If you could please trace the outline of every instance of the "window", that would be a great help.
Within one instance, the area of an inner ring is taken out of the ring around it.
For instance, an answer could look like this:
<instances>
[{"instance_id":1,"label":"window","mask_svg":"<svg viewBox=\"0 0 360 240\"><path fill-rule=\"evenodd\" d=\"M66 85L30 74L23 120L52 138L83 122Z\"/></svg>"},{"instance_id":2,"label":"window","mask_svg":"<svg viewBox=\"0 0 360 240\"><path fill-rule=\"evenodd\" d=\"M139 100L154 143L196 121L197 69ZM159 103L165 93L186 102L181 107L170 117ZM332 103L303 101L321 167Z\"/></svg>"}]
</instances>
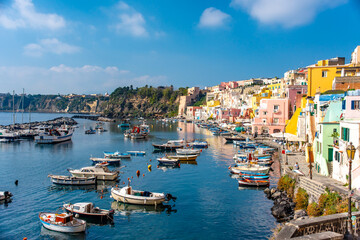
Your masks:
<instances>
[{"instance_id":1,"label":"window","mask_svg":"<svg viewBox=\"0 0 360 240\"><path fill-rule=\"evenodd\" d=\"M266 116L267 115L267 111L265 111L262 113Z\"/></svg>"},{"instance_id":2,"label":"window","mask_svg":"<svg viewBox=\"0 0 360 240\"><path fill-rule=\"evenodd\" d=\"M262 121L265 125L266 123L266 119L262 119Z\"/></svg>"},{"instance_id":3,"label":"window","mask_svg":"<svg viewBox=\"0 0 360 240\"><path fill-rule=\"evenodd\" d=\"M278 118L274 118L273 121L274 124L278 124L279 123L279 119Z\"/></svg>"},{"instance_id":4,"label":"window","mask_svg":"<svg viewBox=\"0 0 360 240\"><path fill-rule=\"evenodd\" d=\"M337 150L335 153L335 160L339 162L340 162L340 154Z\"/></svg>"},{"instance_id":5,"label":"window","mask_svg":"<svg viewBox=\"0 0 360 240\"><path fill-rule=\"evenodd\" d=\"M345 141L349 141L349 137L350 133L349 128L346 128L342 127L341 132L341 139Z\"/></svg>"},{"instance_id":6,"label":"window","mask_svg":"<svg viewBox=\"0 0 360 240\"><path fill-rule=\"evenodd\" d=\"M353 110L360 109L360 100L353 100L355 101L351 101L351 109Z\"/></svg>"},{"instance_id":7,"label":"window","mask_svg":"<svg viewBox=\"0 0 360 240\"><path fill-rule=\"evenodd\" d=\"M325 70L326 71L322 71L322 76L323 78L327 77L327 71Z\"/></svg>"},{"instance_id":8,"label":"window","mask_svg":"<svg viewBox=\"0 0 360 240\"><path fill-rule=\"evenodd\" d=\"M316 145L317 147L317 151L319 154L320 150L320 144L317 140L317 145Z\"/></svg>"},{"instance_id":9,"label":"window","mask_svg":"<svg viewBox=\"0 0 360 240\"><path fill-rule=\"evenodd\" d=\"M275 113L279 111L279 105L274 105L274 111Z\"/></svg>"}]
</instances>

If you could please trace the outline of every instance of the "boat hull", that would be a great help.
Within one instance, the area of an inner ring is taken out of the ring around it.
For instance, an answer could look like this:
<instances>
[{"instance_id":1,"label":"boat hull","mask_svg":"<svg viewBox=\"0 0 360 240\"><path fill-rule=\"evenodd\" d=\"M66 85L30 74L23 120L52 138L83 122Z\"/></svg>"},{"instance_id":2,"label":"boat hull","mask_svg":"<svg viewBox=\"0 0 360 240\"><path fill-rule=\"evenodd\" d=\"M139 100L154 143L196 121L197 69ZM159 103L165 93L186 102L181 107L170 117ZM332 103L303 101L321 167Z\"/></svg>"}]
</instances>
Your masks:
<instances>
[{"instance_id":1,"label":"boat hull","mask_svg":"<svg viewBox=\"0 0 360 240\"><path fill-rule=\"evenodd\" d=\"M97 163L105 163L105 162L109 164L116 165L120 165L120 159L116 159L104 158L90 158L91 161L96 164Z\"/></svg>"},{"instance_id":2,"label":"boat hull","mask_svg":"<svg viewBox=\"0 0 360 240\"><path fill-rule=\"evenodd\" d=\"M116 180L118 176L118 174L106 175L96 175L92 173L82 173L72 172L70 169L70 174L71 172L72 176L77 177L84 177L82 178L86 177L87 178L92 177L96 177L97 180L101 180L110 181Z\"/></svg>"},{"instance_id":3,"label":"boat hull","mask_svg":"<svg viewBox=\"0 0 360 240\"><path fill-rule=\"evenodd\" d=\"M35 143L40 144L53 144L68 141L70 141L72 137L72 133L64 136L54 136L56 137L48 136L36 136L35 139Z\"/></svg>"},{"instance_id":4,"label":"boat hull","mask_svg":"<svg viewBox=\"0 0 360 240\"><path fill-rule=\"evenodd\" d=\"M86 229L86 222L81 220L76 220L78 221L82 221L82 224L80 224L76 226L64 226L51 223L53 222L48 222L42 219L40 215L44 213L40 213L39 216L40 221L44 227L45 228L54 231L68 233L75 233L84 232Z\"/></svg>"},{"instance_id":5,"label":"boat hull","mask_svg":"<svg viewBox=\"0 0 360 240\"><path fill-rule=\"evenodd\" d=\"M85 178L67 177L66 176L62 177L57 177L53 175L49 175L49 176L51 179L52 183L60 185L95 185L96 183L96 177Z\"/></svg>"},{"instance_id":6,"label":"boat hull","mask_svg":"<svg viewBox=\"0 0 360 240\"><path fill-rule=\"evenodd\" d=\"M135 196L127 194L121 194L120 191L114 191L112 188L111 193L111 195L115 201L131 204L142 205L157 205L162 204L165 200L165 196L161 197L143 197Z\"/></svg>"}]
</instances>

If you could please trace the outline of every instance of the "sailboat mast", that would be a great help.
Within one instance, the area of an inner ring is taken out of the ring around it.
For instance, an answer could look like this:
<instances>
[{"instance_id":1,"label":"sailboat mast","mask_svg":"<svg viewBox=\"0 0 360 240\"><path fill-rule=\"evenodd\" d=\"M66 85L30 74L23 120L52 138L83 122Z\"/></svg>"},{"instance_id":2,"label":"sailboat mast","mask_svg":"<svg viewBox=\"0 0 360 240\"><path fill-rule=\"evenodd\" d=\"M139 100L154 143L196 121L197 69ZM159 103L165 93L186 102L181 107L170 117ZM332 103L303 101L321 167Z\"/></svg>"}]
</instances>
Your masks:
<instances>
[{"instance_id":1,"label":"sailboat mast","mask_svg":"<svg viewBox=\"0 0 360 240\"><path fill-rule=\"evenodd\" d=\"M23 121L24 109L24 89L23 87L22 101L22 123L23 125Z\"/></svg>"},{"instance_id":2,"label":"sailboat mast","mask_svg":"<svg viewBox=\"0 0 360 240\"><path fill-rule=\"evenodd\" d=\"M14 94L15 96L15 92L13 89L13 128L15 128L15 99Z\"/></svg>"}]
</instances>

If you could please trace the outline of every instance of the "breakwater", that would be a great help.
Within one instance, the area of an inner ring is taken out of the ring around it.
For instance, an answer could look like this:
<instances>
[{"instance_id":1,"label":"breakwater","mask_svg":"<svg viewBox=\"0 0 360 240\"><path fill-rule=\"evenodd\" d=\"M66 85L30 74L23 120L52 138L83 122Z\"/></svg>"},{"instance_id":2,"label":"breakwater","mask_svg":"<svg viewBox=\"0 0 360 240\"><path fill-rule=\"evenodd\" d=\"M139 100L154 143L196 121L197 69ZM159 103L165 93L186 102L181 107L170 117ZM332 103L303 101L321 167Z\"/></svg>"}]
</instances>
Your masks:
<instances>
[{"instance_id":1,"label":"breakwater","mask_svg":"<svg viewBox=\"0 0 360 240\"><path fill-rule=\"evenodd\" d=\"M59 117L54 119L45 121L36 121L29 123L18 123L7 125L0 125L0 128L5 129L23 130L33 128L44 125L47 126L51 126L49 125L55 126L59 126L63 125L63 124L72 126L77 124L77 123L74 119L67 117Z\"/></svg>"}]
</instances>

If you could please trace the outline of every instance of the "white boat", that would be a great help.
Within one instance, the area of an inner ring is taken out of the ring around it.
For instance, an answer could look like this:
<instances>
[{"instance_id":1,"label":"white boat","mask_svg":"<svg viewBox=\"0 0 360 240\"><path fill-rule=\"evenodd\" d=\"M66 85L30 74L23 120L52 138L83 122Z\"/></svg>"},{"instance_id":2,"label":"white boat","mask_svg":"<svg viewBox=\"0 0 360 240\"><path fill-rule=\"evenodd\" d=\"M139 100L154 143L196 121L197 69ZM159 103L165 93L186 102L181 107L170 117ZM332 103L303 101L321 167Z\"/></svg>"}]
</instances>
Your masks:
<instances>
[{"instance_id":1,"label":"white boat","mask_svg":"<svg viewBox=\"0 0 360 240\"><path fill-rule=\"evenodd\" d=\"M270 167L257 166L247 165L246 166L242 166L234 167L231 168L230 171L235 174L238 174L245 171L246 172L262 173L266 173L266 174L270 171Z\"/></svg>"},{"instance_id":2,"label":"white boat","mask_svg":"<svg viewBox=\"0 0 360 240\"><path fill-rule=\"evenodd\" d=\"M195 161L198 155L167 155L166 157L169 159L174 159L182 161Z\"/></svg>"},{"instance_id":3,"label":"white boat","mask_svg":"<svg viewBox=\"0 0 360 240\"><path fill-rule=\"evenodd\" d=\"M195 155L200 155L200 154L202 151L202 149L176 149L176 153L178 154L185 155L192 155L197 154Z\"/></svg>"},{"instance_id":4,"label":"white boat","mask_svg":"<svg viewBox=\"0 0 360 240\"><path fill-rule=\"evenodd\" d=\"M84 232L86 229L86 221L74 218L72 214L66 213L57 214L55 213L41 212L40 211L39 216L40 221L44 227L50 230L61 232L69 233L73 233Z\"/></svg>"},{"instance_id":5,"label":"white boat","mask_svg":"<svg viewBox=\"0 0 360 240\"><path fill-rule=\"evenodd\" d=\"M157 158L157 160L159 163L160 164L166 166L180 166L180 160L178 159L170 159L165 157L163 158Z\"/></svg>"},{"instance_id":6,"label":"white boat","mask_svg":"<svg viewBox=\"0 0 360 240\"><path fill-rule=\"evenodd\" d=\"M11 192L7 191L0 191L0 201L4 201L5 199L5 201L10 200L13 195Z\"/></svg>"},{"instance_id":7,"label":"white boat","mask_svg":"<svg viewBox=\"0 0 360 240\"><path fill-rule=\"evenodd\" d=\"M50 129L48 132L40 133L39 136L35 136L35 143L40 144L51 144L63 142L71 140L73 133L73 129L72 127L65 126L57 129Z\"/></svg>"},{"instance_id":8,"label":"white boat","mask_svg":"<svg viewBox=\"0 0 360 240\"><path fill-rule=\"evenodd\" d=\"M17 132L13 132L7 129L0 129L0 142L13 142L18 140L19 138L19 134Z\"/></svg>"},{"instance_id":9,"label":"white boat","mask_svg":"<svg viewBox=\"0 0 360 240\"><path fill-rule=\"evenodd\" d=\"M81 203L70 204L72 203L62 205L65 209L65 211L70 213L75 214L76 218L80 218L94 222L99 222L104 223L110 221L114 220L113 219L114 210L110 210L100 209L99 207L95 207L93 203L89 202L79 202Z\"/></svg>"},{"instance_id":10,"label":"white boat","mask_svg":"<svg viewBox=\"0 0 360 240\"><path fill-rule=\"evenodd\" d=\"M150 133L150 129L149 125L145 124L145 122L143 122L140 126L136 126L131 130L129 135L131 139L142 139L146 138L149 134Z\"/></svg>"},{"instance_id":11,"label":"white boat","mask_svg":"<svg viewBox=\"0 0 360 240\"><path fill-rule=\"evenodd\" d=\"M128 153L121 153L117 151L115 152L104 152L104 154L105 158L116 159L131 158L131 155Z\"/></svg>"},{"instance_id":12,"label":"white boat","mask_svg":"<svg viewBox=\"0 0 360 240\"><path fill-rule=\"evenodd\" d=\"M77 177L58 175L54 175L50 174L47 176L51 178L52 183L62 185L92 185L96 184L96 177Z\"/></svg>"},{"instance_id":13,"label":"white boat","mask_svg":"<svg viewBox=\"0 0 360 240\"><path fill-rule=\"evenodd\" d=\"M99 180L106 180L110 181L112 180L116 180L119 174L119 171L111 171L105 166L100 164L96 164L95 166L86 167L79 169L68 169L68 171L73 175L71 176L80 177L96 177L98 181Z\"/></svg>"},{"instance_id":14,"label":"white boat","mask_svg":"<svg viewBox=\"0 0 360 240\"><path fill-rule=\"evenodd\" d=\"M153 193L145 191L134 190L129 186L121 188L117 188L115 187L111 189L111 195L113 199L119 202L127 203L131 204L148 205L156 205L160 204L166 200L165 198L165 194L163 193Z\"/></svg>"}]
</instances>

